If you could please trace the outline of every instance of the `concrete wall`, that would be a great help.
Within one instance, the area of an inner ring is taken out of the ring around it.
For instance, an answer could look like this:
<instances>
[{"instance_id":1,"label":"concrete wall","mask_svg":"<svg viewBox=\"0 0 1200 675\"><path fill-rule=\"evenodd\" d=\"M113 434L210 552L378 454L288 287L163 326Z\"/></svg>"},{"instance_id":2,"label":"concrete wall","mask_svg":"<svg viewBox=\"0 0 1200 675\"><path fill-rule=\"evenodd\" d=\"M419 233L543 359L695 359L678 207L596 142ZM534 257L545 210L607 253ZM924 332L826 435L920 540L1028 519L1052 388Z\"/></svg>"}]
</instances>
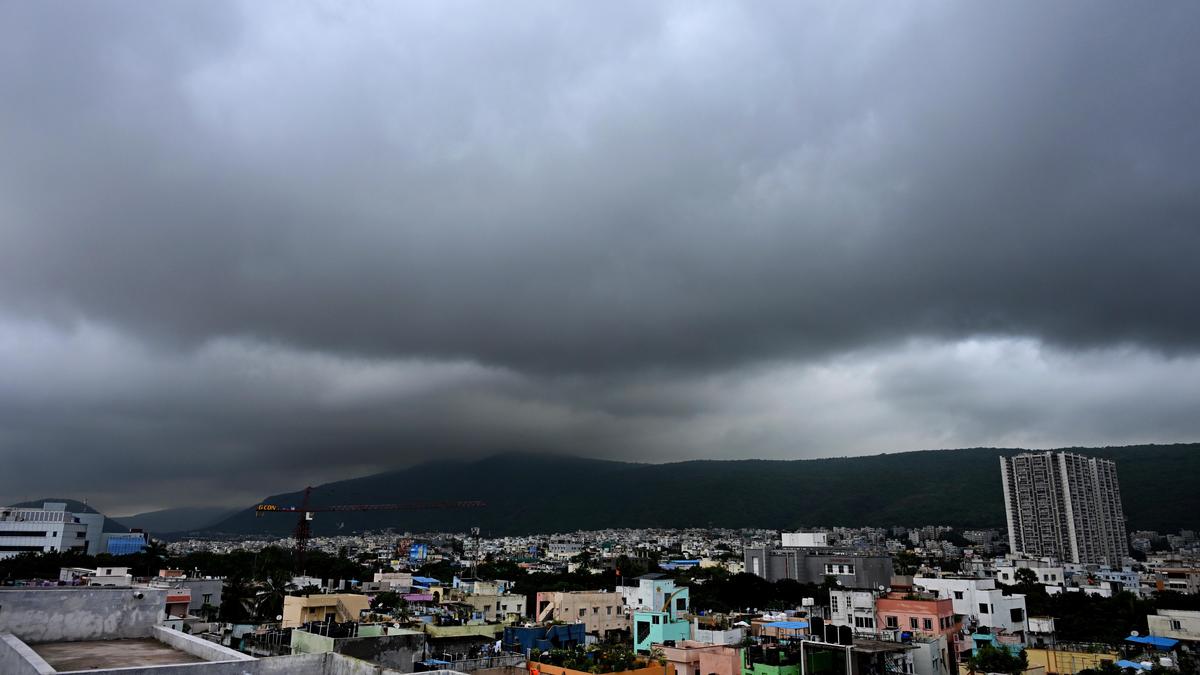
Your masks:
<instances>
[{"instance_id":1,"label":"concrete wall","mask_svg":"<svg viewBox=\"0 0 1200 675\"><path fill-rule=\"evenodd\" d=\"M31 649L21 641L11 634L5 633L0 635L0 673L7 675L46 675L55 672L53 668Z\"/></svg>"},{"instance_id":2,"label":"concrete wall","mask_svg":"<svg viewBox=\"0 0 1200 675\"><path fill-rule=\"evenodd\" d=\"M109 673L116 675L325 675L330 672L326 655L301 655L276 657L240 662L202 663L151 666L89 671L78 671L98 674Z\"/></svg>"},{"instance_id":3,"label":"concrete wall","mask_svg":"<svg viewBox=\"0 0 1200 675\"><path fill-rule=\"evenodd\" d=\"M209 661L254 661L253 657L213 642L172 629L157 626L152 629L153 638L178 650Z\"/></svg>"},{"instance_id":4,"label":"concrete wall","mask_svg":"<svg viewBox=\"0 0 1200 675\"><path fill-rule=\"evenodd\" d=\"M324 675L402 675L399 671L373 664L368 662L337 654L329 654ZM439 670L430 672L425 675L463 675L454 671Z\"/></svg>"},{"instance_id":5,"label":"concrete wall","mask_svg":"<svg viewBox=\"0 0 1200 675\"><path fill-rule=\"evenodd\" d=\"M308 632L298 629L293 629L290 636L290 644L293 653L315 654L332 652L334 643L333 638Z\"/></svg>"},{"instance_id":6,"label":"concrete wall","mask_svg":"<svg viewBox=\"0 0 1200 675\"><path fill-rule=\"evenodd\" d=\"M53 642L148 637L163 617L167 590L144 588L132 589L78 587L47 589L0 589L0 633L11 633L27 643Z\"/></svg>"},{"instance_id":7,"label":"concrete wall","mask_svg":"<svg viewBox=\"0 0 1200 675\"><path fill-rule=\"evenodd\" d=\"M421 634L406 634L368 637L334 639L334 651L343 655L368 661L404 673L413 673L413 661L424 653L425 636Z\"/></svg>"}]
</instances>

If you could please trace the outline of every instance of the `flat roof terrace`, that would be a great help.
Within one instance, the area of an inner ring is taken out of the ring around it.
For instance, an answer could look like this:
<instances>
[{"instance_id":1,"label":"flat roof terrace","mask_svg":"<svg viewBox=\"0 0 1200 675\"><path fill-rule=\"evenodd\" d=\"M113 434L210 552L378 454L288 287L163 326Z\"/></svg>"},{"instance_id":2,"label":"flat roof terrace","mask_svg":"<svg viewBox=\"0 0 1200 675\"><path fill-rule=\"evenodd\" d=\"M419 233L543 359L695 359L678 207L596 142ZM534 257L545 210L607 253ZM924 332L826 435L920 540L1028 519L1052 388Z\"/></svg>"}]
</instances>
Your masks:
<instances>
[{"instance_id":1,"label":"flat roof terrace","mask_svg":"<svg viewBox=\"0 0 1200 675\"><path fill-rule=\"evenodd\" d=\"M46 643L28 646L57 671L62 672L158 665L169 665L206 662L205 660L174 648L153 638L136 638L108 640Z\"/></svg>"}]
</instances>

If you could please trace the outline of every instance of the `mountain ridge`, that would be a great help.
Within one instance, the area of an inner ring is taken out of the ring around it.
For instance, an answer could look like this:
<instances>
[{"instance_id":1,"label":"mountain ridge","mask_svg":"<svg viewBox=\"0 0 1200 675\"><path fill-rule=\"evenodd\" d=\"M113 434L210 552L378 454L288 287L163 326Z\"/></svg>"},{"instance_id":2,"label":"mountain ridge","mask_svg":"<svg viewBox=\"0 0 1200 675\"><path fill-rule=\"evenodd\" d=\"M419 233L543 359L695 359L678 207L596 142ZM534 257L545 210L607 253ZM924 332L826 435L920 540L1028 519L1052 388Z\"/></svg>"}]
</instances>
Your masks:
<instances>
[{"instance_id":1,"label":"mountain ridge","mask_svg":"<svg viewBox=\"0 0 1200 675\"><path fill-rule=\"evenodd\" d=\"M467 511L354 512L317 515L312 524L315 535L366 530L464 531L476 525L489 534L529 534L615 527L759 527L781 529L805 526L946 524L961 527L1004 527L998 458L1030 450L980 447L813 459L686 460L659 465L527 452L508 452L475 460L438 461L313 487L312 505L385 503L415 500L484 499L489 507ZM1200 512L1200 495L1189 486L1188 476L1200 475L1200 443L1055 448L1116 460L1129 529L1173 530L1197 525L1189 514ZM270 514L257 519L251 507L199 531L203 534L287 534L294 526L294 518ZM269 496L263 502L298 507L303 490Z\"/></svg>"}]
</instances>

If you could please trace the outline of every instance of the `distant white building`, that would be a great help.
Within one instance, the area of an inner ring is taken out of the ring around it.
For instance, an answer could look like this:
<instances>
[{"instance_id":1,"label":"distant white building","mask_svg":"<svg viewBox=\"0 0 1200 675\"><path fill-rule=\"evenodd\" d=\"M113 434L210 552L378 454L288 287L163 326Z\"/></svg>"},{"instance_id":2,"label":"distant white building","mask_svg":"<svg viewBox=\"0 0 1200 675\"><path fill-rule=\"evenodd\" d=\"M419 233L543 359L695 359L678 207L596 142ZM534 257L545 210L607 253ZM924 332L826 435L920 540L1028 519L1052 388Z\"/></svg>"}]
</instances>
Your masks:
<instances>
[{"instance_id":1,"label":"distant white building","mask_svg":"<svg viewBox=\"0 0 1200 675\"><path fill-rule=\"evenodd\" d=\"M42 508L0 507L0 559L12 557L24 552L76 551L93 555L99 552L103 526L103 516L99 514L75 514L67 511L65 502L45 502Z\"/></svg>"},{"instance_id":2,"label":"distant white building","mask_svg":"<svg viewBox=\"0 0 1200 675\"><path fill-rule=\"evenodd\" d=\"M995 578L1001 583L1008 585L1017 584L1017 571L1021 569L1029 569L1035 574L1038 583L1048 586L1065 586L1068 575L1065 567L1056 563L1052 558L1033 558L1018 556L1008 556L997 563L995 570Z\"/></svg>"},{"instance_id":3,"label":"distant white building","mask_svg":"<svg viewBox=\"0 0 1200 675\"><path fill-rule=\"evenodd\" d=\"M829 622L835 625L854 627L856 633L874 633L879 632L875 625L876 607L875 602L876 594L871 591L856 591L840 589L831 589L829 593L830 601L830 617Z\"/></svg>"},{"instance_id":4,"label":"distant white building","mask_svg":"<svg viewBox=\"0 0 1200 675\"><path fill-rule=\"evenodd\" d=\"M781 545L784 547L828 547L828 534L823 532L796 532L790 533L784 532L781 537Z\"/></svg>"}]
</instances>

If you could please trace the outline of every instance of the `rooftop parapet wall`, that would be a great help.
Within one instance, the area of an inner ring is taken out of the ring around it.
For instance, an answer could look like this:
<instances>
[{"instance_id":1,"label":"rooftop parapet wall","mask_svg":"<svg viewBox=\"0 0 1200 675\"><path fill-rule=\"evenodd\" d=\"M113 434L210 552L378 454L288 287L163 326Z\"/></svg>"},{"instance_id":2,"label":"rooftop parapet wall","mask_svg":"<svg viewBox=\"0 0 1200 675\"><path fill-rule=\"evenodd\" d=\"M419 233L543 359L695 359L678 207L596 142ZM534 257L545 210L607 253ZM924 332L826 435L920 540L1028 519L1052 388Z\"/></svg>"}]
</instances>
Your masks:
<instances>
[{"instance_id":1,"label":"rooftop parapet wall","mask_svg":"<svg viewBox=\"0 0 1200 675\"><path fill-rule=\"evenodd\" d=\"M74 587L42 589L26 588L0 590L0 633L11 633L26 643L59 642L151 637L153 629L163 618L167 593L166 589Z\"/></svg>"}]
</instances>

